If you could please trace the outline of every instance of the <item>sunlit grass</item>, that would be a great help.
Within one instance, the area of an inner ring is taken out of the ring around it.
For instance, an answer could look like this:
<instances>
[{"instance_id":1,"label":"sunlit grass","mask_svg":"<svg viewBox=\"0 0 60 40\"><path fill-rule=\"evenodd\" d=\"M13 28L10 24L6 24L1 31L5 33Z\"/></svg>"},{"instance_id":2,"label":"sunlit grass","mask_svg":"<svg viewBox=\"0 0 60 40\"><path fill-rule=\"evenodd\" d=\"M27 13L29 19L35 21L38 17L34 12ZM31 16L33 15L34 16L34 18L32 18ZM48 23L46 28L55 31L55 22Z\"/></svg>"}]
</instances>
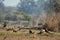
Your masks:
<instances>
[{"instance_id":1,"label":"sunlit grass","mask_svg":"<svg viewBox=\"0 0 60 40\"><path fill-rule=\"evenodd\" d=\"M2 31L0 32L0 36L16 36L27 37L34 37L32 38L37 37L45 37L43 36L50 37L60 37L60 33L54 33L50 34L46 33L40 34L36 33L30 34L28 30L22 30L17 32L7 31ZM36 31L35 30L35 32L36 32Z\"/></svg>"}]
</instances>

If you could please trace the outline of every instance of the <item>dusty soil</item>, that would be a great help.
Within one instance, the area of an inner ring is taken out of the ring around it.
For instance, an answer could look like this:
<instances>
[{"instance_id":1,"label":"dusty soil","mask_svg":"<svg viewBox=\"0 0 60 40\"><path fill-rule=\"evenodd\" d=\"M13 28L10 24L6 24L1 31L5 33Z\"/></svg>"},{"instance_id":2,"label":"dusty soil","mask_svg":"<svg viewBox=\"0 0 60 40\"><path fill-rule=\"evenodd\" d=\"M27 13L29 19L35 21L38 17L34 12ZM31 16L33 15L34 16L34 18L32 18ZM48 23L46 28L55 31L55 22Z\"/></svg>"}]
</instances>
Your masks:
<instances>
[{"instance_id":1,"label":"dusty soil","mask_svg":"<svg viewBox=\"0 0 60 40\"><path fill-rule=\"evenodd\" d=\"M60 38L58 37L42 37L38 38L32 37L25 37L15 36L11 36L3 37L5 36L0 36L0 40L60 40Z\"/></svg>"}]
</instances>

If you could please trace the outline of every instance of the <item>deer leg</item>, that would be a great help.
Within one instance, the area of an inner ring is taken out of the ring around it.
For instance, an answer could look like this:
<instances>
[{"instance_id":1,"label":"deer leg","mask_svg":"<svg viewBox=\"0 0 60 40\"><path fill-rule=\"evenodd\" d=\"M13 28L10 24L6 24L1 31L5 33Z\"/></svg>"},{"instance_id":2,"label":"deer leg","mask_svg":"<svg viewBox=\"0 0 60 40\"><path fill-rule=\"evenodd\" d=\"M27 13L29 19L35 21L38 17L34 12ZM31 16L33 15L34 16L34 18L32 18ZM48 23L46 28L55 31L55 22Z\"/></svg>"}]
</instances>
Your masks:
<instances>
[{"instance_id":1,"label":"deer leg","mask_svg":"<svg viewBox=\"0 0 60 40\"><path fill-rule=\"evenodd\" d=\"M45 32L50 34L51 33L47 30L49 29L45 29Z\"/></svg>"},{"instance_id":2,"label":"deer leg","mask_svg":"<svg viewBox=\"0 0 60 40\"><path fill-rule=\"evenodd\" d=\"M32 32L30 29L29 31L30 35Z\"/></svg>"},{"instance_id":3,"label":"deer leg","mask_svg":"<svg viewBox=\"0 0 60 40\"><path fill-rule=\"evenodd\" d=\"M42 28L38 34L42 34L43 32Z\"/></svg>"}]
</instances>

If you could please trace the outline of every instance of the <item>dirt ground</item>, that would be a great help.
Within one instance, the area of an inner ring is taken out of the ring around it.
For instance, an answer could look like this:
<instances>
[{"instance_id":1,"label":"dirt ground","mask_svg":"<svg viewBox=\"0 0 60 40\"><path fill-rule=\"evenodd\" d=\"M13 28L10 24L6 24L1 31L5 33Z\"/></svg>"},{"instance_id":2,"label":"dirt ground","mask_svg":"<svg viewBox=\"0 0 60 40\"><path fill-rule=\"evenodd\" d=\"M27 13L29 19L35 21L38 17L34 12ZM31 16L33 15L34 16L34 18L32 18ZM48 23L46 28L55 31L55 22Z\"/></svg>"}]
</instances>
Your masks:
<instances>
[{"instance_id":1,"label":"dirt ground","mask_svg":"<svg viewBox=\"0 0 60 40\"><path fill-rule=\"evenodd\" d=\"M11 36L3 37L5 36L0 36L0 40L60 40L60 38L58 37L43 37L39 38L27 37L23 37L15 36Z\"/></svg>"}]
</instances>

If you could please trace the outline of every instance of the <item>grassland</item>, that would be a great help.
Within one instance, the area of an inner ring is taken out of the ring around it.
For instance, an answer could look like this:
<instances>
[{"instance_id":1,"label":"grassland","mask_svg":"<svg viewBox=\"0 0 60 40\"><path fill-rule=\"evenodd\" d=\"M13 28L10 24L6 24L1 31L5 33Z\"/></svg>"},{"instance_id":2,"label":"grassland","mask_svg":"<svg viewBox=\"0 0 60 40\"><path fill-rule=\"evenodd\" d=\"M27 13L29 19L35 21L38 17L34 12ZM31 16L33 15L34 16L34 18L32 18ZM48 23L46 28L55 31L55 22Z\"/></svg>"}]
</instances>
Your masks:
<instances>
[{"instance_id":1,"label":"grassland","mask_svg":"<svg viewBox=\"0 0 60 40\"><path fill-rule=\"evenodd\" d=\"M0 40L60 40L60 33L55 33L55 32L51 34L46 33L40 34L38 34L39 30L32 30L33 33L31 35L28 30L21 30L17 32L9 31L1 30L0 33Z\"/></svg>"}]
</instances>

